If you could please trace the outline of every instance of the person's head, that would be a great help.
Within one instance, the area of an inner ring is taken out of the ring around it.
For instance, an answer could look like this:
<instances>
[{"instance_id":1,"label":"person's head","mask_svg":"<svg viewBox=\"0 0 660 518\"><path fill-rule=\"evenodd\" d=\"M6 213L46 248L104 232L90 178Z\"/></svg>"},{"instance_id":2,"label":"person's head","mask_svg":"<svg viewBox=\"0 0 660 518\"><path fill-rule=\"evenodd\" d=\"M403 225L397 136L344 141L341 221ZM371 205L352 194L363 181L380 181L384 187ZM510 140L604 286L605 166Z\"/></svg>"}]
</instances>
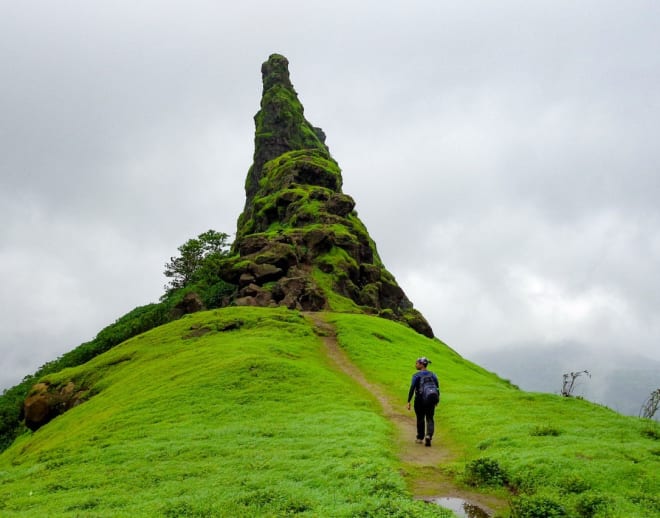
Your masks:
<instances>
[{"instance_id":1,"label":"person's head","mask_svg":"<svg viewBox=\"0 0 660 518\"><path fill-rule=\"evenodd\" d=\"M426 369L429 363L431 363L432 362L425 357L421 357L416 360L416 362L415 366L417 370L421 370Z\"/></svg>"}]
</instances>

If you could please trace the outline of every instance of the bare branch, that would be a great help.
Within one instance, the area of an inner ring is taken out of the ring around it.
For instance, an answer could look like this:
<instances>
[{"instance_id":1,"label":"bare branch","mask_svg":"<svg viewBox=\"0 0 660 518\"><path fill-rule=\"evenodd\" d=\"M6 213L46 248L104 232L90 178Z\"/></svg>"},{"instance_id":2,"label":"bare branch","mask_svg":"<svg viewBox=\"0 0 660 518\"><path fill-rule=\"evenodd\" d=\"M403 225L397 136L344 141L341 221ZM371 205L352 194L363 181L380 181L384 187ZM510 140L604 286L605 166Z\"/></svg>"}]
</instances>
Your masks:
<instances>
[{"instance_id":1,"label":"bare branch","mask_svg":"<svg viewBox=\"0 0 660 518\"><path fill-rule=\"evenodd\" d=\"M575 386L575 382L581 375L586 374L590 379L591 375L587 370L582 370L584 371L572 372L563 374L563 383L561 391L561 395L565 397L572 397Z\"/></svg>"},{"instance_id":2,"label":"bare branch","mask_svg":"<svg viewBox=\"0 0 660 518\"><path fill-rule=\"evenodd\" d=\"M641 407L639 417L645 418L652 419L657 411L660 405L660 388L653 391L645 402Z\"/></svg>"}]
</instances>

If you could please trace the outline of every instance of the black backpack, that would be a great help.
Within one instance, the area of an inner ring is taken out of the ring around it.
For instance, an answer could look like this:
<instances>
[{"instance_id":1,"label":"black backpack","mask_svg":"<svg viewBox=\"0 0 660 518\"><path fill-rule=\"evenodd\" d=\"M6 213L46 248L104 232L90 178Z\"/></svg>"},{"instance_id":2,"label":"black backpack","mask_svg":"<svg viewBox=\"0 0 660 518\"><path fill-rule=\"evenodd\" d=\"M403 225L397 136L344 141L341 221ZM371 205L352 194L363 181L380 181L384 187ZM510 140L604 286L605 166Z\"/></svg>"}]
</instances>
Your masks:
<instances>
[{"instance_id":1,"label":"black backpack","mask_svg":"<svg viewBox=\"0 0 660 518\"><path fill-rule=\"evenodd\" d=\"M437 387L432 374L428 373L421 376L419 382L418 393L422 400L426 404L430 404L434 405L438 403L440 398L439 388Z\"/></svg>"}]
</instances>

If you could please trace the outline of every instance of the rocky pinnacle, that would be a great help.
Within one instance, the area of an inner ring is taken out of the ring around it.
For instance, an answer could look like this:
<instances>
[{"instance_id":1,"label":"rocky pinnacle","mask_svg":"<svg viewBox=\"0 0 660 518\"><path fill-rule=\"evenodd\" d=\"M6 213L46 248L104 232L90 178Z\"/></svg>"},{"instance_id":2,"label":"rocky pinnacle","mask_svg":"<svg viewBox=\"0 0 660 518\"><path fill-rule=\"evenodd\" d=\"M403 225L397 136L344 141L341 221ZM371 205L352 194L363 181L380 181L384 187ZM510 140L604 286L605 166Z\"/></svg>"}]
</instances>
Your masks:
<instances>
[{"instance_id":1,"label":"rocky pinnacle","mask_svg":"<svg viewBox=\"0 0 660 518\"><path fill-rule=\"evenodd\" d=\"M434 336L431 328L423 316L417 311L379 257L374 243L354 209L355 201L342 191L341 170L326 146L324 133L306 120L303 109L289 77L288 62L284 56L274 54L261 66L263 89L260 109L255 116L254 158L246 179L246 201L244 211L239 217L232 255L220 265L220 274L223 281L236 285L235 294L224 304L267 306L279 306L308 311L325 310L372 314L404 323L426 336Z\"/></svg>"}]
</instances>

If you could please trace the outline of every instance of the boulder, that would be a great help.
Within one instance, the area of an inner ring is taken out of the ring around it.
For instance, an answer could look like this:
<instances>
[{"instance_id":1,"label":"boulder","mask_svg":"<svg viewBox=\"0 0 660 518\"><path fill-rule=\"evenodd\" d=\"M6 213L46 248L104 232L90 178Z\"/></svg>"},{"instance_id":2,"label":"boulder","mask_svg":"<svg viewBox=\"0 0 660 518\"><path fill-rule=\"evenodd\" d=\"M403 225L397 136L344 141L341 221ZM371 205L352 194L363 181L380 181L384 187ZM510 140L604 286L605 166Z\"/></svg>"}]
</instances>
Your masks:
<instances>
[{"instance_id":1,"label":"boulder","mask_svg":"<svg viewBox=\"0 0 660 518\"><path fill-rule=\"evenodd\" d=\"M84 394L87 392L78 387L71 381L62 386L53 386L46 382L42 382L33 386L23 404L23 413L25 417L25 424L30 430L34 431L46 424L54 418L84 401Z\"/></svg>"},{"instance_id":2,"label":"boulder","mask_svg":"<svg viewBox=\"0 0 660 518\"><path fill-rule=\"evenodd\" d=\"M179 318L184 315L197 312L206 309L203 302L198 294L194 292L190 292L185 294L182 300L177 304L176 304L172 310L172 314L174 318Z\"/></svg>"},{"instance_id":3,"label":"boulder","mask_svg":"<svg viewBox=\"0 0 660 518\"><path fill-rule=\"evenodd\" d=\"M330 197L326 203L326 209L329 213L344 217L354 210L355 202L350 196L344 194L336 193Z\"/></svg>"}]
</instances>

